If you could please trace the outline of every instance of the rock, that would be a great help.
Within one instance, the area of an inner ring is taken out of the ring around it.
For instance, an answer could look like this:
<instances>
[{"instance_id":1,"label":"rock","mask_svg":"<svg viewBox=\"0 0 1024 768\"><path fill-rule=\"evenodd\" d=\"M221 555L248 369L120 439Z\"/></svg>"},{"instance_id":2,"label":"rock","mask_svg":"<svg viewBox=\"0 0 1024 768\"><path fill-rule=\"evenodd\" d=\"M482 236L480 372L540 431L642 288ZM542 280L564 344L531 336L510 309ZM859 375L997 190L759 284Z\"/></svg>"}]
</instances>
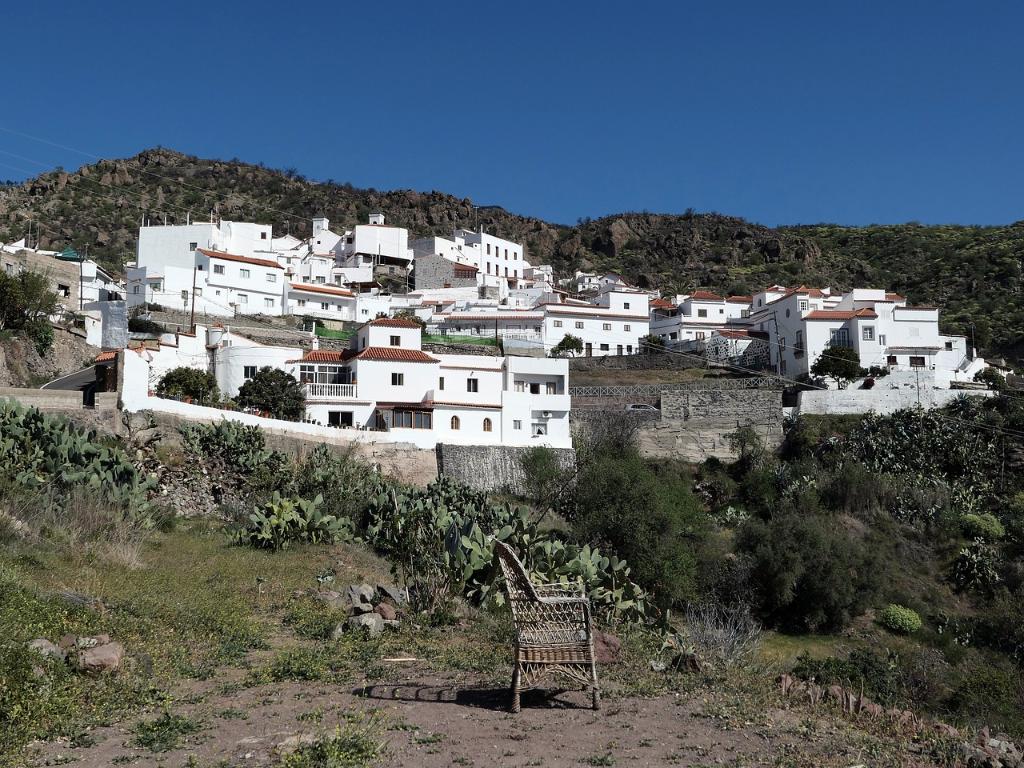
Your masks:
<instances>
[{"instance_id":1,"label":"rock","mask_svg":"<svg viewBox=\"0 0 1024 768\"><path fill-rule=\"evenodd\" d=\"M595 658L598 663L603 664L609 664L616 663L620 660L621 646L621 640L612 634L599 631L595 631L593 637Z\"/></svg>"},{"instance_id":2,"label":"rock","mask_svg":"<svg viewBox=\"0 0 1024 768\"><path fill-rule=\"evenodd\" d=\"M57 646L46 638L38 638L28 643L28 648L47 658L54 658L63 661L66 659L66 651Z\"/></svg>"},{"instance_id":3,"label":"rock","mask_svg":"<svg viewBox=\"0 0 1024 768\"><path fill-rule=\"evenodd\" d=\"M394 605L400 607L408 604L409 598L407 589L398 587L393 585L377 585L377 592L381 600L389 600Z\"/></svg>"},{"instance_id":4,"label":"rock","mask_svg":"<svg viewBox=\"0 0 1024 768\"><path fill-rule=\"evenodd\" d=\"M382 617L383 620L388 621L397 620L397 612L394 606L386 603L379 603L373 610Z\"/></svg>"},{"instance_id":5,"label":"rock","mask_svg":"<svg viewBox=\"0 0 1024 768\"><path fill-rule=\"evenodd\" d=\"M350 611L352 615L358 615L371 613L375 610L372 604L368 602L363 602L361 603L352 604Z\"/></svg>"},{"instance_id":6,"label":"rock","mask_svg":"<svg viewBox=\"0 0 1024 768\"><path fill-rule=\"evenodd\" d=\"M365 630L371 637L379 635L384 630L384 621L380 615L371 611L357 616L350 617L347 622L347 627L351 630L360 631Z\"/></svg>"},{"instance_id":7,"label":"rock","mask_svg":"<svg viewBox=\"0 0 1024 768\"><path fill-rule=\"evenodd\" d=\"M322 590L315 593L315 599L331 607L339 608L347 606L346 599L339 592L332 590Z\"/></svg>"},{"instance_id":8,"label":"rock","mask_svg":"<svg viewBox=\"0 0 1024 768\"><path fill-rule=\"evenodd\" d=\"M299 733L287 737L276 744L274 750L281 757L285 757L292 754L302 747L311 745L316 742L317 738L316 734L312 733Z\"/></svg>"},{"instance_id":9,"label":"rock","mask_svg":"<svg viewBox=\"0 0 1024 768\"><path fill-rule=\"evenodd\" d=\"M400 626L400 621L396 620L392 620L384 619L383 622L384 627L388 629L397 630Z\"/></svg>"},{"instance_id":10,"label":"rock","mask_svg":"<svg viewBox=\"0 0 1024 768\"><path fill-rule=\"evenodd\" d=\"M652 671L659 672L663 672L667 669L667 665L663 662L659 660L651 660L650 663L650 667Z\"/></svg>"},{"instance_id":11,"label":"rock","mask_svg":"<svg viewBox=\"0 0 1024 768\"><path fill-rule=\"evenodd\" d=\"M347 604L353 606L366 603L371 605L371 611L375 590L370 584L365 584L351 585L347 588L346 595Z\"/></svg>"},{"instance_id":12,"label":"rock","mask_svg":"<svg viewBox=\"0 0 1024 768\"><path fill-rule=\"evenodd\" d=\"M82 672L98 673L113 672L119 669L124 659L125 651L123 645L118 642L110 642L105 644L83 649L78 654L77 661L78 667Z\"/></svg>"},{"instance_id":13,"label":"rock","mask_svg":"<svg viewBox=\"0 0 1024 768\"><path fill-rule=\"evenodd\" d=\"M57 646L64 650L70 650L76 646L77 636L70 634L66 634L58 641Z\"/></svg>"}]
</instances>

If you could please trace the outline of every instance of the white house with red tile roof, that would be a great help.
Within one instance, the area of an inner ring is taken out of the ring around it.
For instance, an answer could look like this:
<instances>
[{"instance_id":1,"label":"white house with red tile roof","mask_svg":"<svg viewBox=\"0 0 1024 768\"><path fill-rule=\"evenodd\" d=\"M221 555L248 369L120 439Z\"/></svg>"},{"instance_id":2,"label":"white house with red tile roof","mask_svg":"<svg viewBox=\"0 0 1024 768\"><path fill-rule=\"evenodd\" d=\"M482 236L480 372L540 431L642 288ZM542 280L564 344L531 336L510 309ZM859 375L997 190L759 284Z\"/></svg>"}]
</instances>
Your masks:
<instances>
[{"instance_id":1,"label":"white house with red tile roof","mask_svg":"<svg viewBox=\"0 0 1024 768\"><path fill-rule=\"evenodd\" d=\"M329 319L348 321L358 320L357 313L357 295L348 289L326 284L309 284L293 282L288 286L287 305L288 314L299 315L307 315Z\"/></svg>"},{"instance_id":2,"label":"white house with red tile roof","mask_svg":"<svg viewBox=\"0 0 1024 768\"><path fill-rule=\"evenodd\" d=\"M986 365L969 346L965 337L940 334L939 309L934 307L911 307L903 296L879 289L854 289L844 294L802 286L779 293L772 291L755 294L755 299L776 296L753 310L745 322L750 329L769 334L772 365L778 373L791 378L808 374L815 361L836 347L850 347L858 352L862 367L926 372L930 384L945 389L954 381L969 381Z\"/></svg>"},{"instance_id":3,"label":"white house with red tile roof","mask_svg":"<svg viewBox=\"0 0 1024 768\"><path fill-rule=\"evenodd\" d=\"M717 331L749 314L751 296L723 296L707 290L697 290L692 293L677 296L677 303L660 301L651 308L650 333L664 340L669 347L682 347L698 345Z\"/></svg>"},{"instance_id":4,"label":"white house with red tile roof","mask_svg":"<svg viewBox=\"0 0 1024 768\"><path fill-rule=\"evenodd\" d=\"M423 447L434 447L438 442L489 445L572 447L569 426L568 366L566 360L467 355L428 354L421 349L421 326L405 319L378 318L363 325L354 336L348 350L314 350L288 362L288 368L303 385L307 400L307 420L331 426L385 432Z\"/></svg>"}]
</instances>

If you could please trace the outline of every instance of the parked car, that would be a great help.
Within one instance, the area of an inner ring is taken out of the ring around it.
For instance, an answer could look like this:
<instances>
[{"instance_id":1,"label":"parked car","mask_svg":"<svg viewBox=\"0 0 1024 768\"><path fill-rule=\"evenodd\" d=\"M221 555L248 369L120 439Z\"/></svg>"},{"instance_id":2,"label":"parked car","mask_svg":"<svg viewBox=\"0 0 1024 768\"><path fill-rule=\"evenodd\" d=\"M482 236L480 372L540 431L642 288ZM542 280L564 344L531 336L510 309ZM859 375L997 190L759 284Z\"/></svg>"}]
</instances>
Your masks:
<instances>
[{"instance_id":1,"label":"parked car","mask_svg":"<svg viewBox=\"0 0 1024 768\"><path fill-rule=\"evenodd\" d=\"M630 412L634 412L644 414L655 414L660 413L660 409L655 406L647 404L627 404L624 408L625 411Z\"/></svg>"}]
</instances>

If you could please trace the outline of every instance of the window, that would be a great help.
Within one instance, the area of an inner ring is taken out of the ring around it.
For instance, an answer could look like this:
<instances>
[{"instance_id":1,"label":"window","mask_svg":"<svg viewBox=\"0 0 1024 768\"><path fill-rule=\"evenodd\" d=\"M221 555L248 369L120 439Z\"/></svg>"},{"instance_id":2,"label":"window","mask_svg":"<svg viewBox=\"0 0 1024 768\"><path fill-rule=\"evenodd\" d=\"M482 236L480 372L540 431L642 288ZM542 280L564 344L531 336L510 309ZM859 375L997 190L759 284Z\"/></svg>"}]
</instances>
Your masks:
<instances>
[{"instance_id":1,"label":"window","mask_svg":"<svg viewBox=\"0 0 1024 768\"><path fill-rule=\"evenodd\" d=\"M460 418L456 415L452 415L450 425L451 430L456 431L460 429Z\"/></svg>"},{"instance_id":2,"label":"window","mask_svg":"<svg viewBox=\"0 0 1024 768\"><path fill-rule=\"evenodd\" d=\"M898 365L898 357L895 355L888 355L887 358L887 365Z\"/></svg>"},{"instance_id":3,"label":"window","mask_svg":"<svg viewBox=\"0 0 1024 768\"><path fill-rule=\"evenodd\" d=\"M248 295L240 292L237 296L237 304L248 304Z\"/></svg>"},{"instance_id":4,"label":"window","mask_svg":"<svg viewBox=\"0 0 1024 768\"><path fill-rule=\"evenodd\" d=\"M803 355L804 351L803 336L803 330L796 330L796 336L795 347L794 352L795 356L799 357Z\"/></svg>"},{"instance_id":5,"label":"window","mask_svg":"<svg viewBox=\"0 0 1024 768\"><path fill-rule=\"evenodd\" d=\"M874 341L875 337L875 330L873 326L864 326L862 329L862 341Z\"/></svg>"},{"instance_id":6,"label":"window","mask_svg":"<svg viewBox=\"0 0 1024 768\"><path fill-rule=\"evenodd\" d=\"M390 335L390 346L395 347L400 346L400 335Z\"/></svg>"},{"instance_id":7,"label":"window","mask_svg":"<svg viewBox=\"0 0 1024 768\"><path fill-rule=\"evenodd\" d=\"M414 412L414 428L421 429L432 429L432 413L425 411Z\"/></svg>"},{"instance_id":8,"label":"window","mask_svg":"<svg viewBox=\"0 0 1024 768\"><path fill-rule=\"evenodd\" d=\"M633 350L632 345L627 345L627 354L632 354L633 352Z\"/></svg>"},{"instance_id":9,"label":"window","mask_svg":"<svg viewBox=\"0 0 1024 768\"><path fill-rule=\"evenodd\" d=\"M243 374L245 379L252 379L256 374L257 370L257 366L250 366L248 365L243 367Z\"/></svg>"},{"instance_id":10,"label":"window","mask_svg":"<svg viewBox=\"0 0 1024 768\"><path fill-rule=\"evenodd\" d=\"M926 364L924 356L909 356L909 365L914 368L924 368Z\"/></svg>"},{"instance_id":11,"label":"window","mask_svg":"<svg viewBox=\"0 0 1024 768\"><path fill-rule=\"evenodd\" d=\"M946 341L945 343L945 347L946 351L952 351L953 349L953 342L951 341Z\"/></svg>"},{"instance_id":12,"label":"window","mask_svg":"<svg viewBox=\"0 0 1024 768\"><path fill-rule=\"evenodd\" d=\"M264 232L261 232L260 235L261 240L266 240L267 238L267 234L264 230Z\"/></svg>"},{"instance_id":13,"label":"window","mask_svg":"<svg viewBox=\"0 0 1024 768\"><path fill-rule=\"evenodd\" d=\"M296 302L299 307L305 307L306 305L306 300L302 299L300 299Z\"/></svg>"},{"instance_id":14,"label":"window","mask_svg":"<svg viewBox=\"0 0 1024 768\"><path fill-rule=\"evenodd\" d=\"M475 378L468 378L466 384L467 382L467 392L472 392L474 393L479 391L479 380Z\"/></svg>"},{"instance_id":15,"label":"window","mask_svg":"<svg viewBox=\"0 0 1024 768\"><path fill-rule=\"evenodd\" d=\"M621 356L623 353L623 345L619 344L618 346L617 344L617 355Z\"/></svg>"},{"instance_id":16,"label":"window","mask_svg":"<svg viewBox=\"0 0 1024 768\"><path fill-rule=\"evenodd\" d=\"M329 302L321 302L320 306L322 310L328 310L330 305L329 306Z\"/></svg>"},{"instance_id":17,"label":"window","mask_svg":"<svg viewBox=\"0 0 1024 768\"><path fill-rule=\"evenodd\" d=\"M277 275L274 273L266 273L266 281L269 283L277 283Z\"/></svg>"},{"instance_id":18,"label":"window","mask_svg":"<svg viewBox=\"0 0 1024 768\"><path fill-rule=\"evenodd\" d=\"M850 346L849 333L848 328L840 328L830 330L830 346L846 347Z\"/></svg>"},{"instance_id":19,"label":"window","mask_svg":"<svg viewBox=\"0 0 1024 768\"><path fill-rule=\"evenodd\" d=\"M490 418L484 418L483 423L483 432L492 432L492 422Z\"/></svg>"},{"instance_id":20,"label":"window","mask_svg":"<svg viewBox=\"0 0 1024 768\"><path fill-rule=\"evenodd\" d=\"M514 386L515 392L525 392L525 382L521 380L516 380Z\"/></svg>"},{"instance_id":21,"label":"window","mask_svg":"<svg viewBox=\"0 0 1024 768\"><path fill-rule=\"evenodd\" d=\"M609 351L609 345L607 344L600 344L600 348L599 346L600 351L606 352Z\"/></svg>"},{"instance_id":22,"label":"window","mask_svg":"<svg viewBox=\"0 0 1024 768\"><path fill-rule=\"evenodd\" d=\"M139 294L139 287L140 286L137 285L133 286L133 294Z\"/></svg>"},{"instance_id":23,"label":"window","mask_svg":"<svg viewBox=\"0 0 1024 768\"><path fill-rule=\"evenodd\" d=\"M522 421L520 420L513 420L513 429L516 430L521 430L522 428Z\"/></svg>"},{"instance_id":24,"label":"window","mask_svg":"<svg viewBox=\"0 0 1024 768\"><path fill-rule=\"evenodd\" d=\"M628 302L624 302L623 304L623 308L628 310L629 308L630 310L630 303Z\"/></svg>"},{"instance_id":25,"label":"window","mask_svg":"<svg viewBox=\"0 0 1024 768\"><path fill-rule=\"evenodd\" d=\"M181 298L183 301L187 301L189 296L189 291L187 290L182 290L181 293Z\"/></svg>"},{"instance_id":26,"label":"window","mask_svg":"<svg viewBox=\"0 0 1024 768\"><path fill-rule=\"evenodd\" d=\"M583 321L576 321L575 324L575 328L579 329L583 329L584 325Z\"/></svg>"},{"instance_id":27,"label":"window","mask_svg":"<svg viewBox=\"0 0 1024 768\"><path fill-rule=\"evenodd\" d=\"M878 338L880 346L885 346L886 344L886 335L882 334L879 334Z\"/></svg>"},{"instance_id":28,"label":"window","mask_svg":"<svg viewBox=\"0 0 1024 768\"><path fill-rule=\"evenodd\" d=\"M631 325L629 324L624 324L623 329L625 332L629 332L631 329Z\"/></svg>"},{"instance_id":29,"label":"window","mask_svg":"<svg viewBox=\"0 0 1024 768\"><path fill-rule=\"evenodd\" d=\"M556 393L556 384L553 382L546 382L546 394L552 395Z\"/></svg>"},{"instance_id":30,"label":"window","mask_svg":"<svg viewBox=\"0 0 1024 768\"><path fill-rule=\"evenodd\" d=\"M197 242L190 242L189 245L189 250L194 252L197 248L198 244Z\"/></svg>"},{"instance_id":31,"label":"window","mask_svg":"<svg viewBox=\"0 0 1024 768\"><path fill-rule=\"evenodd\" d=\"M486 246L486 254L489 255L490 255L491 251L491 245L488 243Z\"/></svg>"},{"instance_id":32,"label":"window","mask_svg":"<svg viewBox=\"0 0 1024 768\"><path fill-rule=\"evenodd\" d=\"M695 339L698 340L703 340L705 337L705 332L703 331L699 331L695 332Z\"/></svg>"},{"instance_id":33,"label":"window","mask_svg":"<svg viewBox=\"0 0 1024 768\"><path fill-rule=\"evenodd\" d=\"M601 328L605 331L611 331L612 327L611 323L603 323Z\"/></svg>"},{"instance_id":34,"label":"window","mask_svg":"<svg viewBox=\"0 0 1024 768\"><path fill-rule=\"evenodd\" d=\"M439 379L438 389L442 391L445 389L445 380L443 376L442 375Z\"/></svg>"},{"instance_id":35,"label":"window","mask_svg":"<svg viewBox=\"0 0 1024 768\"><path fill-rule=\"evenodd\" d=\"M203 271L204 268L202 264L198 264L197 266L196 264L196 270L199 271Z\"/></svg>"},{"instance_id":36,"label":"window","mask_svg":"<svg viewBox=\"0 0 1024 768\"><path fill-rule=\"evenodd\" d=\"M250 269L241 268L239 272L240 278L247 279L250 277Z\"/></svg>"},{"instance_id":37,"label":"window","mask_svg":"<svg viewBox=\"0 0 1024 768\"><path fill-rule=\"evenodd\" d=\"M323 276L316 276L315 281L318 284L325 284L326 282L325 277Z\"/></svg>"},{"instance_id":38,"label":"window","mask_svg":"<svg viewBox=\"0 0 1024 768\"><path fill-rule=\"evenodd\" d=\"M529 387L531 394L540 394L540 383L530 383Z\"/></svg>"},{"instance_id":39,"label":"window","mask_svg":"<svg viewBox=\"0 0 1024 768\"><path fill-rule=\"evenodd\" d=\"M264 306L268 308L270 308L274 307L274 299L269 297L265 297L267 298L264 298Z\"/></svg>"},{"instance_id":40,"label":"window","mask_svg":"<svg viewBox=\"0 0 1024 768\"><path fill-rule=\"evenodd\" d=\"M197 287L196 289L195 287L195 295L198 296L202 296L202 288Z\"/></svg>"},{"instance_id":41,"label":"window","mask_svg":"<svg viewBox=\"0 0 1024 768\"><path fill-rule=\"evenodd\" d=\"M808 300L804 300L800 300L798 305L801 312L809 310L809 304Z\"/></svg>"},{"instance_id":42,"label":"window","mask_svg":"<svg viewBox=\"0 0 1024 768\"><path fill-rule=\"evenodd\" d=\"M225 269L224 265L219 264L215 264L213 267L213 273L217 275L221 275L225 274Z\"/></svg>"},{"instance_id":43,"label":"window","mask_svg":"<svg viewBox=\"0 0 1024 768\"><path fill-rule=\"evenodd\" d=\"M554 320L553 323L553 327L559 328L562 327L562 321L560 320Z\"/></svg>"},{"instance_id":44,"label":"window","mask_svg":"<svg viewBox=\"0 0 1024 768\"><path fill-rule=\"evenodd\" d=\"M533 435L538 436L543 436L547 435L547 426L545 423L537 422L532 425L532 431Z\"/></svg>"},{"instance_id":45,"label":"window","mask_svg":"<svg viewBox=\"0 0 1024 768\"><path fill-rule=\"evenodd\" d=\"M391 375L391 382L392 386L400 386L404 385L404 373L397 373L393 372Z\"/></svg>"}]
</instances>

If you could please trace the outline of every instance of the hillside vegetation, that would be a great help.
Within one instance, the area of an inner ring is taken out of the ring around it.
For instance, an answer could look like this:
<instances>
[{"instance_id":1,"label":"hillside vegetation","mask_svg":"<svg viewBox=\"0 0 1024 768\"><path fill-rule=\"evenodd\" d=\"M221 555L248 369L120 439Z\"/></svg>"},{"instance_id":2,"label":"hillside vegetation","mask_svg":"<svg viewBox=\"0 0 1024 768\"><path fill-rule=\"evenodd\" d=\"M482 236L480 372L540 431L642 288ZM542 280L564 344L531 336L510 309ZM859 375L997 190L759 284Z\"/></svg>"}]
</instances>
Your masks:
<instances>
[{"instance_id":1,"label":"hillside vegetation","mask_svg":"<svg viewBox=\"0 0 1024 768\"><path fill-rule=\"evenodd\" d=\"M335 230L364 221L371 210L384 210L390 223L408 227L415 236L450 233L453 227L486 227L490 232L525 243L532 263L552 263L560 273L597 269L618 271L642 286L682 292L699 286L742 294L771 283L817 285L845 289L854 286L885 287L906 294L913 302L943 306L945 330L969 335L972 321L978 344L1019 358L1024 307L1021 298L1021 259L1024 255L1024 222L996 227L904 225L851 227L828 224L771 228L715 213L623 213L566 226L517 215L496 207L476 209L471 200L436 191L358 189L338 181L312 182L290 170L280 171L240 162L202 159L163 149L150 149L128 159L104 160L71 173L59 169L22 184L0 188L0 241L22 238L33 219L42 247L59 249L71 244L115 269L134 256L136 232L142 217L173 223L209 219L211 212L224 218L273 222L276 232L308 237L312 215L328 215Z\"/></svg>"}]
</instances>

